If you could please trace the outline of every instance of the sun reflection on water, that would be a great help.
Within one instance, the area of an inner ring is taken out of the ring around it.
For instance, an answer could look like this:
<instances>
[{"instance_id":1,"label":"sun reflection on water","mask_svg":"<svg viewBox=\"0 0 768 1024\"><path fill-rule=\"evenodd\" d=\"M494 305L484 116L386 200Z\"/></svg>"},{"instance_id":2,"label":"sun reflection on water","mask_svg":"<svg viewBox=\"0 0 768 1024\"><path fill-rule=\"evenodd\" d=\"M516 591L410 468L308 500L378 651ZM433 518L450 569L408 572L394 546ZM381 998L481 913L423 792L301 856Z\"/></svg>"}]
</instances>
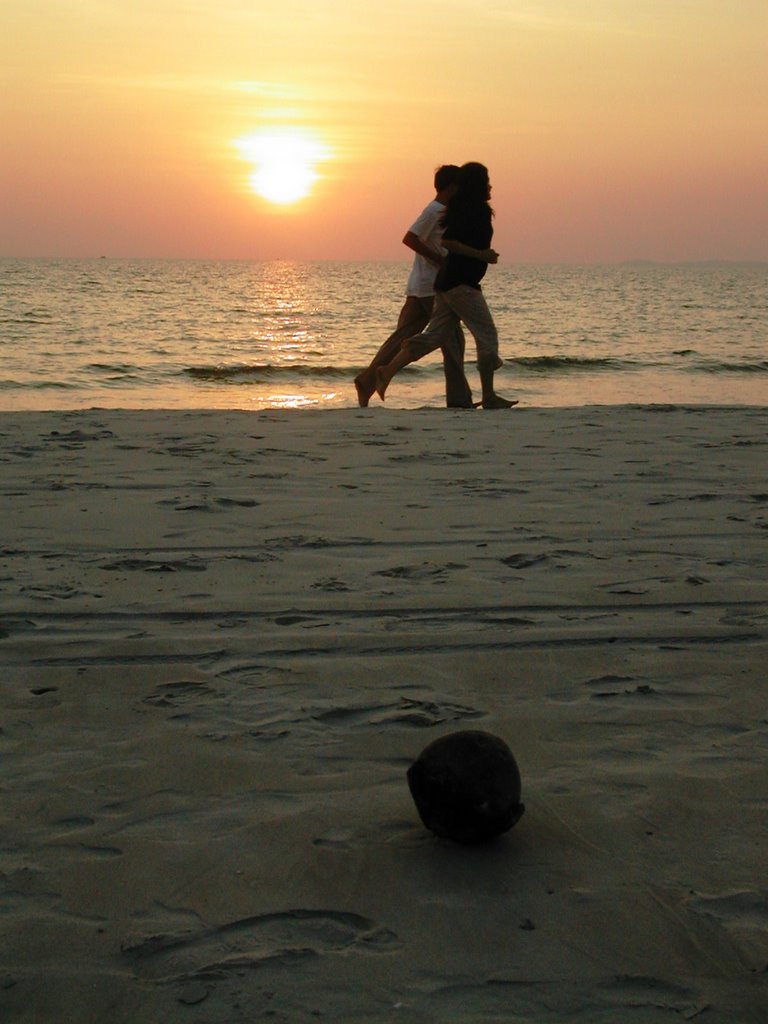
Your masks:
<instances>
[{"instance_id":1,"label":"sun reflection on water","mask_svg":"<svg viewBox=\"0 0 768 1024\"><path fill-rule=\"evenodd\" d=\"M263 395L256 399L262 407L278 409L294 409L307 408L323 404L323 398L312 398L305 394L297 393L279 393L277 394Z\"/></svg>"}]
</instances>

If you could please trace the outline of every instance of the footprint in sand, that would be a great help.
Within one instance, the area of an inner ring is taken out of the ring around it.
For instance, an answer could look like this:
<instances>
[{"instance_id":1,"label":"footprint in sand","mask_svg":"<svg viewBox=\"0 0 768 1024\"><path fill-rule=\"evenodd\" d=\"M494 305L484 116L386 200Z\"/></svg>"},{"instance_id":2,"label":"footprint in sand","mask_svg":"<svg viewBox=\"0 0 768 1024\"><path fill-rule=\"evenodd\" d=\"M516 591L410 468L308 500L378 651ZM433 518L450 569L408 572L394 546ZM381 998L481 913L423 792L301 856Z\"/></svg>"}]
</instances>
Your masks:
<instances>
[{"instance_id":1,"label":"footprint in sand","mask_svg":"<svg viewBox=\"0 0 768 1024\"><path fill-rule=\"evenodd\" d=\"M455 982L446 978L429 993L430 1019L447 1020L461 1019L465 1006L472 1006L474 1014L507 1020L510 1005L514 1005L518 1019L549 1021L568 1019L574 1002L582 1007L585 1015L579 1019L622 1021L631 1019L651 1023L676 1020L693 1020L707 1009L708 1004L699 994L686 987L648 976L619 975L613 980L597 984L587 981L566 986L530 981L490 977L478 982ZM537 941L538 931L523 922L518 926L527 936L525 941L530 944Z\"/></svg>"},{"instance_id":2,"label":"footprint in sand","mask_svg":"<svg viewBox=\"0 0 768 1024\"><path fill-rule=\"evenodd\" d=\"M322 703L303 707L298 715L293 707L276 711L272 708L269 716L255 716L254 726L249 732L250 736L260 741L273 741L310 728L327 730L339 727L346 731L351 728L378 728L382 726L391 726L409 728L432 728L445 723L485 717L485 711L446 701L402 697L399 701L380 704L363 702L346 704Z\"/></svg>"},{"instance_id":3,"label":"footprint in sand","mask_svg":"<svg viewBox=\"0 0 768 1024\"><path fill-rule=\"evenodd\" d=\"M401 698L399 702L381 705L345 705L326 708L316 708L311 711L311 719L327 725L343 724L348 725L375 726L389 724L402 725L420 728L430 728L446 722L482 717L485 713L476 709L452 703L405 698Z\"/></svg>"},{"instance_id":4,"label":"footprint in sand","mask_svg":"<svg viewBox=\"0 0 768 1024\"><path fill-rule=\"evenodd\" d=\"M528 489L510 486L507 481L490 477L477 479L459 479L455 481L456 486L460 487L465 494L471 497L481 497L498 498L529 493Z\"/></svg>"},{"instance_id":5,"label":"footprint in sand","mask_svg":"<svg viewBox=\"0 0 768 1024\"><path fill-rule=\"evenodd\" d=\"M128 942L122 946L123 956L131 962L137 974L147 976L159 981L217 980L229 973L257 968L266 963L292 964L310 958L338 953L348 956L353 953L367 954L386 953L399 945L396 934L374 921L357 914L333 910L292 909L287 911L251 916L213 927L186 932L153 935Z\"/></svg>"},{"instance_id":6,"label":"footprint in sand","mask_svg":"<svg viewBox=\"0 0 768 1024\"><path fill-rule=\"evenodd\" d=\"M77 429L64 433L57 431L52 431L48 436L48 440L62 448L69 449L82 448L86 442L110 438L114 436L112 431L103 429L90 433Z\"/></svg>"},{"instance_id":7,"label":"footprint in sand","mask_svg":"<svg viewBox=\"0 0 768 1024\"><path fill-rule=\"evenodd\" d=\"M196 702L213 695L215 691L205 684L192 681L176 681L162 684L155 691L143 699L142 703L157 707L177 708L191 702Z\"/></svg>"},{"instance_id":8,"label":"footprint in sand","mask_svg":"<svg viewBox=\"0 0 768 1024\"><path fill-rule=\"evenodd\" d=\"M165 560L128 558L100 565L100 569L111 571L179 572L177 571L200 572L205 571L208 567L206 562L195 559L169 559Z\"/></svg>"},{"instance_id":9,"label":"footprint in sand","mask_svg":"<svg viewBox=\"0 0 768 1024\"><path fill-rule=\"evenodd\" d=\"M220 511L204 501L196 501L192 499L184 498L177 498L175 499L163 499L157 502L158 507L169 508L177 512L187 512L192 511L199 512L214 513Z\"/></svg>"},{"instance_id":10,"label":"footprint in sand","mask_svg":"<svg viewBox=\"0 0 768 1024\"><path fill-rule=\"evenodd\" d=\"M311 589L315 589L330 592L349 592L350 588L340 580L336 578L328 578L316 581L310 585Z\"/></svg>"},{"instance_id":11,"label":"footprint in sand","mask_svg":"<svg viewBox=\"0 0 768 1024\"><path fill-rule=\"evenodd\" d=\"M754 931L765 935L768 931L768 899L765 895L749 890L736 890L716 895L695 894L686 900L686 907L716 920L730 930Z\"/></svg>"},{"instance_id":12,"label":"footprint in sand","mask_svg":"<svg viewBox=\"0 0 768 1024\"><path fill-rule=\"evenodd\" d=\"M76 815L55 820L50 824L65 829L81 829L91 827L96 823L93 817Z\"/></svg>"},{"instance_id":13,"label":"footprint in sand","mask_svg":"<svg viewBox=\"0 0 768 1024\"><path fill-rule=\"evenodd\" d=\"M251 508L256 507L261 503L253 499L238 499L222 497L216 499L216 503L224 508L231 507L236 507Z\"/></svg>"},{"instance_id":14,"label":"footprint in sand","mask_svg":"<svg viewBox=\"0 0 768 1024\"><path fill-rule=\"evenodd\" d=\"M411 581L432 580L439 583L451 570L465 569L466 565L459 563L448 563L442 566L427 562L416 565L410 565L396 566L389 569L377 571L374 575Z\"/></svg>"},{"instance_id":15,"label":"footprint in sand","mask_svg":"<svg viewBox=\"0 0 768 1024\"><path fill-rule=\"evenodd\" d=\"M507 566L514 569L526 569L546 565L550 560L549 556L545 554L521 553L517 553L501 559L501 562Z\"/></svg>"}]
</instances>

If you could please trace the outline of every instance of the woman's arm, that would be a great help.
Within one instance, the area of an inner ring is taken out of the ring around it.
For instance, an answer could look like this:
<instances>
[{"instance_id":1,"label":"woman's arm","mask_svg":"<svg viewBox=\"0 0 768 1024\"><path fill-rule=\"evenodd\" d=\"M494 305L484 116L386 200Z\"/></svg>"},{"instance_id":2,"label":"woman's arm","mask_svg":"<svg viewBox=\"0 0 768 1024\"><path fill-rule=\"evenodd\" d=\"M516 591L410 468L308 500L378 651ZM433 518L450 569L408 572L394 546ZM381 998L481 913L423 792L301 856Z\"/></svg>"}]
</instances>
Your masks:
<instances>
[{"instance_id":1,"label":"woman's arm","mask_svg":"<svg viewBox=\"0 0 768 1024\"><path fill-rule=\"evenodd\" d=\"M494 249L490 248L480 250L455 240L451 240L443 238L442 243L443 247L448 251L456 254L476 259L491 264L498 263L499 255Z\"/></svg>"}]
</instances>

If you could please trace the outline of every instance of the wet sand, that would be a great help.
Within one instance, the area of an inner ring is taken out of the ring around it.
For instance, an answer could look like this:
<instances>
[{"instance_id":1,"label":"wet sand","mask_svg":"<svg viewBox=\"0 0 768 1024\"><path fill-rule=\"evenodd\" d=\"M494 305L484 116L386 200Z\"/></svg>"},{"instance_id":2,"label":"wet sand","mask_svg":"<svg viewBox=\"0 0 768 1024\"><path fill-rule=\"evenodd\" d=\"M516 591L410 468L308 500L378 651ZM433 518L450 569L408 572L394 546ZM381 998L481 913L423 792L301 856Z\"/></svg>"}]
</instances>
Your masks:
<instances>
[{"instance_id":1,"label":"wet sand","mask_svg":"<svg viewBox=\"0 0 768 1024\"><path fill-rule=\"evenodd\" d=\"M10 1022L234 1021L435 1022L762 1022L768 1000L768 768L768 478L768 410L757 408L595 407L497 412L357 410L258 413L101 411L0 414L3 527L0 555L0 1019ZM514 829L493 845L468 849L431 836L420 823L406 786L405 769L431 739L467 727L503 736L520 762L526 813Z\"/></svg>"}]
</instances>

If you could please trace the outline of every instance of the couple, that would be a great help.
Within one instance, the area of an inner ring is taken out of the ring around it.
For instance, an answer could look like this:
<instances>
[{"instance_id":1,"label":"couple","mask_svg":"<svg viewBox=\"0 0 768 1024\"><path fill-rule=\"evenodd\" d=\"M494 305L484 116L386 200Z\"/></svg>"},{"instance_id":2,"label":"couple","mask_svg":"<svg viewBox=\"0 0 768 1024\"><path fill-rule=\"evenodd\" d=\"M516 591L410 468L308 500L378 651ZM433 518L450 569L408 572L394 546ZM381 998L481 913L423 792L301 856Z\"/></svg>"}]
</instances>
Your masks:
<instances>
[{"instance_id":1,"label":"couple","mask_svg":"<svg viewBox=\"0 0 768 1024\"><path fill-rule=\"evenodd\" d=\"M494 390L494 372L503 364L498 355L498 334L479 285L489 263L497 263L498 255L491 247L493 212L489 204L491 188L487 169L480 163L468 163L459 168L449 164L438 169L435 176L436 197L421 214L402 241L416 253L407 289L407 296L396 329L379 350L369 366L354 379L360 406L367 406L375 390L383 400L390 381L400 369L441 347L446 378L447 406L473 408L471 392L464 373L464 337L460 326L463 321L475 338L482 393L480 404L484 408L509 408L518 403L500 397Z\"/></svg>"}]
</instances>

